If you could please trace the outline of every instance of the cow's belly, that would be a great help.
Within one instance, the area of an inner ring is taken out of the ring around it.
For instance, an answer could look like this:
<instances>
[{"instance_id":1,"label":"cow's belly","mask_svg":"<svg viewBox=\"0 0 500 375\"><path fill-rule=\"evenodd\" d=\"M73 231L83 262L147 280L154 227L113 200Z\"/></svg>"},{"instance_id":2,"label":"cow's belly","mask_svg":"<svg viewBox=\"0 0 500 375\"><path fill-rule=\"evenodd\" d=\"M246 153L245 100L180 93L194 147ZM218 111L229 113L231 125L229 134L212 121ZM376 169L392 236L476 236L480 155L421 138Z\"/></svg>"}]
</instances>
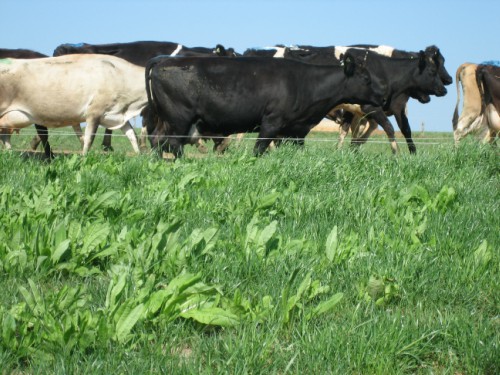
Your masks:
<instances>
[{"instance_id":1,"label":"cow's belly","mask_svg":"<svg viewBox=\"0 0 500 375\"><path fill-rule=\"evenodd\" d=\"M54 128L67 126L82 122L82 117L78 114L70 114L66 113L62 114L58 113L52 113L48 111L40 113L19 109L18 109L5 112L0 119L0 127L7 127L20 129L31 125L35 123L38 124L43 125L49 128Z\"/></svg>"},{"instance_id":2,"label":"cow's belly","mask_svg":"<svg viewBox=\"0 0 500 375\"><path fill-rule=\"evenodd\" d=\"M489 104L486 108L486 113L488 120L488 124L490 129L496 131L496 132L500 132L500 116L493 105Z\"/></svg>"},{"instance_id":3,"label":"cow's belly","mask_svg":"<svg viewBox=\"0 0 500 375\"><path fill-rule=\"evenodd\" d=\"M343 109L347 111L360 116L360 117L364 115L364 113L361 109L361 106L357 104L349 104L345 103L347 104L341 104L337 106L329 112L329 113L333 114L336 110Z\"/></svg>"}]
</instances>

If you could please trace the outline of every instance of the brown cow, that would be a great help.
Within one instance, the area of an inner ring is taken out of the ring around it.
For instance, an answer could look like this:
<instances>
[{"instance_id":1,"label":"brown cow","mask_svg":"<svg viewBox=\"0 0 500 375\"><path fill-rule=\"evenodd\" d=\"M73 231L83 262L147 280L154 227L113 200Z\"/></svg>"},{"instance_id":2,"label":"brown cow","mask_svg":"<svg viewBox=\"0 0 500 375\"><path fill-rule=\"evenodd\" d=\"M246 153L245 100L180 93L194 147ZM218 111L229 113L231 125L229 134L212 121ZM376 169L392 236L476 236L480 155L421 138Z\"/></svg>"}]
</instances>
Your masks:
<instances>
[{"instance_id":1,"label":"brown cow","mask_svg":"<svg viewBox=\"0 0 500 375\"><path fill-rule=\"evenodd\" d=\"M457 101L452 121L453 125L455 144L458 144L462 138L469 134L477 134L484 142L493 142L495 135L500 128L498 122L498 108L492 102L492 95L491 91L494 87L495 77L484 73L485 69L488 65L480 65L469 63L463 63L457 70L456 74L457 96ZM460 81L462 85L463 95L463 105L461 115L457 114L460 101ZM484 88L484 82L485 78L487 82ZM476 73L481 72L480 76Z\"/></svg>"}]
</instances>

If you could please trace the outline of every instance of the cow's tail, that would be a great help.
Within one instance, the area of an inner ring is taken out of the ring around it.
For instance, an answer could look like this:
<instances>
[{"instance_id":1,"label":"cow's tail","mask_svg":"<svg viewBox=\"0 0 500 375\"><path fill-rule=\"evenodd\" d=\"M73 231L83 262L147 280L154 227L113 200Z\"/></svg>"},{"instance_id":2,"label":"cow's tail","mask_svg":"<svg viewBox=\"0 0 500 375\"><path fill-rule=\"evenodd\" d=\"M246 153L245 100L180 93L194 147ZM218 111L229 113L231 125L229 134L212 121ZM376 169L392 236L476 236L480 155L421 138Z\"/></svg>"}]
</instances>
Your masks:
<instances>
[{"instance_id":1,"label":"cow's tail","mask_svg":"<svg viewBox=\"0 0 500 375\"><path fill-rule=\"evenodd\" d=\"M476 83L480 94L481 102L481 112L479 113L483 114L485 110L486 106L486 101L483 83L483 70L481 65L479 65L476 70Z\"/></svg>"},{"instance_id":2,"label":"cow's tail","mask_svg":"<svg viewBox=\"0 0 500 375\"><path fill-rule=\"evenodd\" d=\"M148 103L148 117L147 126L148 134L151 134L155 124L156 124L159 117L159 113L157 104L154 96L154 92L152 88L151 81L151 74L153 69L158 62L158 59L153 58L147 63L145 71L145 80L146 88Z\"/></svg>"},{"instance_id":3,"label":"cow's tail","mask_svg":"<svg viewBox=\"0 0 500 375\"><path fill-rule=\"evenodd\" d=\"M460 101L460 92L461 74L463 70L468 64L464 64L460 65L456 72L456 82L457 96L457 100L455 108L453 115L452 122L453 126L453 130L456 130L457 125L459 116L458 110Z\"/></svg>"}]
</instances>

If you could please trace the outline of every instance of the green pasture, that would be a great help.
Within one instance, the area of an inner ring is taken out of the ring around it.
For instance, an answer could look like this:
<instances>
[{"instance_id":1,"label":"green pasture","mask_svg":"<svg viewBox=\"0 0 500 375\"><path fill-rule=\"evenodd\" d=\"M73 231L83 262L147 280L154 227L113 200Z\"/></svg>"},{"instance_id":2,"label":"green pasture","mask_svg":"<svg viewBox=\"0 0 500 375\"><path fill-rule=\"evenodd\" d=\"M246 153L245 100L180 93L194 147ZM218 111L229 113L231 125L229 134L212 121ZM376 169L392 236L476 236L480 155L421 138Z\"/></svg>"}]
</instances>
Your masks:
<instances>
[{"instance_id":1,"label":"green pasture","mask_svg":"<svg viewBox=\"0 0 500 375\"><path fill-rule=\"evenodd\" d=\"M500 221L499 217L500 163L498 148L482 145L468 138L456 149L450 133L415 133L418 155L409 155L404 140L399 140L401 155L393 156L384 135L354 152L348 147L337 151L334 133L313 133L301 150L288 144L259 158L252 157L252 139L231 147L225 155L201 154L189 145L186 158L173 162L160 160L151 154L133 155L127 138L114 137L115 152L107 155L99 150L100 134L88 156L70 153L80 150L77 138L51 132L51 142L57 157L50 164L23 150L29 149L29 128L13 136L14 151L0 153L0 361L1 374L137 374L141 373L194 374L496 374L500 373Z\"/></svg>"}]
</instances>

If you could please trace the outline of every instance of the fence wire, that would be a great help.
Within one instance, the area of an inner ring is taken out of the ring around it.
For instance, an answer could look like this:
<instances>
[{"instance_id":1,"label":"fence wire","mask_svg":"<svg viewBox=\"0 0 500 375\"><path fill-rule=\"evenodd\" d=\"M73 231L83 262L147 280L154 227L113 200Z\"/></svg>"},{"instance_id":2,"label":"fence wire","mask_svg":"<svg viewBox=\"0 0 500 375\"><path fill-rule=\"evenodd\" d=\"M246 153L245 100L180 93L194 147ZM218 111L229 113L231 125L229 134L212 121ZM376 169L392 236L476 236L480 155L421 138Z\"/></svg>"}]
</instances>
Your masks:
<instances>
[{"instance_id":1,"label":"fence wire","mask_svg":"<svg viewBox=\"0 0 500 375\"><path fill-rule=\"evenodd\" d=\"M286 138L260 138L257 136L251 136L245 135L241 138L237 138L236 135L226 137L222 136L203 136L195 137L205 141L229 138L235 142L254 142L259 139L263 140L280 141L304 141L308 143L339 143L339 137L314 137L298 138L294 137ZM453 137L420 137L417 135L412 139L415 144L428 145L435 145L453 143ZM389 142L388 138L382 139L378 139L373 137L360 141L353 138L349 135L346 135L345 141L351 140L355 143L385 144ZM76 134L71 132L55 132L53 133L49 133L49 142L51 137L76 137ZM11 137L34 137L36 133L25 134L19 133L20 134L14 133ZM171 138L186 139L192 136L170 135L163 138ZM114 131L111 138L119 137L124 138L128 137L124 134ZM155 136L136 134L138 138L151 138ZM406 138L400 136L396 136L396 141L406 142ZM104 133L94 133L95 137L104 136ZM339 132L331 132L335 134Z\"/></svg>"}]
</instances>

